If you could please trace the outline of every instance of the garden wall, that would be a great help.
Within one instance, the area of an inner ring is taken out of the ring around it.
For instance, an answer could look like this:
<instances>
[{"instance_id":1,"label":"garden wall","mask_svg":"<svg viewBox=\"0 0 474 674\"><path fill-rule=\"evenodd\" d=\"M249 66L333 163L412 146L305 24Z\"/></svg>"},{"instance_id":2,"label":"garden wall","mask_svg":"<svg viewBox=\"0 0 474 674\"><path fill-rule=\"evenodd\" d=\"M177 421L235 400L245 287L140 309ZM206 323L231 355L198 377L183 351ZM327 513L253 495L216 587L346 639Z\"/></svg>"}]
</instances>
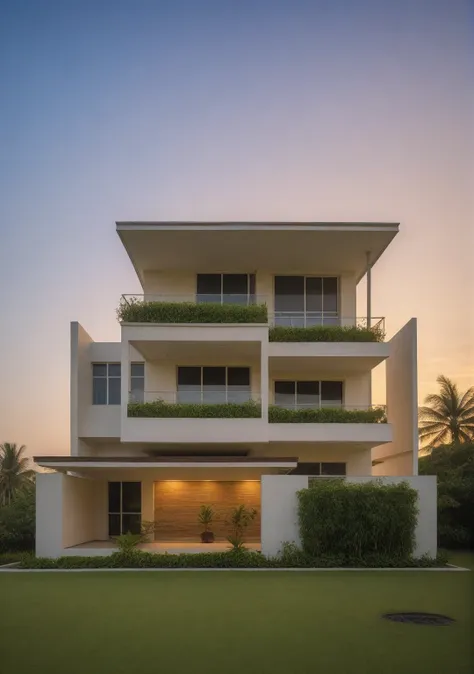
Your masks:
<instances>
[{"instance_id":1,"label":"garden wall","mask_svg":"<svg viewBox=\"0 0 474 674\"><path fill-rule=\"evenodd\" d=\"M308 486L308 476L280 476L264 475L262 479L261 488L261 506L262 510L261 527L262 552L266 555L276 555L281 548L283 542L292 542L300 545L298 518L298 503L296 493L300 490ZM418 492L418 499L417 506L419 510L417 525L415 533L416 541L414 555L419 556L426 554L435 558L437 551L437 485L435 476L411 476L407 477L389 477L377 478L385 484L395 484L405 481ZM361 477L346 477L348 482L359 483L375 480L372 476Z\"/></svg>"}]
</instances>

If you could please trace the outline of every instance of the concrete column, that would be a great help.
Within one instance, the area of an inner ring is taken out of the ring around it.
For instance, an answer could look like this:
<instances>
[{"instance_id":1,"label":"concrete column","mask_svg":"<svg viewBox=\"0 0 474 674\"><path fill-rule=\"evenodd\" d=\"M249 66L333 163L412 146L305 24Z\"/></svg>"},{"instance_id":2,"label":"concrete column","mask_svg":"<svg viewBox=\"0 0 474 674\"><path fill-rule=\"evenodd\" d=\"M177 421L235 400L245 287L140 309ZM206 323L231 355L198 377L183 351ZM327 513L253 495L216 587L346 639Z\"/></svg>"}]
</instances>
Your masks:
<instances>
[{"instance_id":1,"label":"concrete column","mask_svg":"<svg viewBox=\"0 0 474 674\"><path fill-rule=\"evenodd\" d=\"M370 251L366 251L367 263L367 273L366 271L367 277L367 327L371 327L371 288L372 284L371 279L371 270L370 255Z\"/></svg>"},{"instance_id":2,"label":"concrete column","mask_svg":"<svg viewBox=\"0 0 474 674\"><path fill-rule=\"evenodd\" d=\"M62 554L63 546L63 487L64 475L60 473L37 473L36 478L36 557L57 557Z\"/></svg>"},{"instance_id":3,"label":"concrete column","mask_svg":"<svg viewBox=\"0 0 474 674\"><path fill-rule=\"evenodd\" d=\"M269 384L269 378L268 355L268 337L267 340L261 342L261 367L260 372L261 374L260 389L262 412L262 419L268 422Z\"/></svg>"},{"instance_id":4,"label":"concrete column","mask_svg":"<svg viewBox=\"0 0 474 674\"><path fill-rule=\"evenodd\" d=\"M121 436L123 433L124 425L127 419L127 413L129 393L130 375L130 348L129 341L123 337L123 331L122 331L121 354Z\"/></svg>"}]
</instances>

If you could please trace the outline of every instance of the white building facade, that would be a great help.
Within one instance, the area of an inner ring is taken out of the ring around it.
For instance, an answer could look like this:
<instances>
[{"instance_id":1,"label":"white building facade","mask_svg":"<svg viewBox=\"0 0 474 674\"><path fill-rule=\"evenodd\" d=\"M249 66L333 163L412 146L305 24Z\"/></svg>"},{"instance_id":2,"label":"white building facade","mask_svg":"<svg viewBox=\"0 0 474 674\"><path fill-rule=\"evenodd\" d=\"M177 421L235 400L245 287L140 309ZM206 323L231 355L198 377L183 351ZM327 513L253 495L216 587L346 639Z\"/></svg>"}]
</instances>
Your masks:
<instances>
[{"instance_id":1,"label":"white building facade","mask_svg":"<svg viewBox=\"0 0 474 674\"><path fill-rule=\"evenodd\" d=\"M142 296L121 296L121 342L96 343L79 323L71 323L71 447L69 456L35 457L38 464L57 472L38 476L37 554L49 556L64 554L107 554L113 549L113 537L125 531L138 531L143 522L156 522L153 544L163 550L200 541L197 515L200 505L212 504L220 515L215 526L216 542L226 543L225 513L243 502L259 511L247 535L256 548L265 540L261 493L262 476L276 476L417 477L417 364L416 319L412 319L388 340L383 318L371 316L371 270L399 230L395 223L233 223L119 222L116 229L143 287ZM385 362L386 378L386 407L372 400L372 369ZM367 276L367 302L363 312L357 311L356 286Z\"/></svg>"}]
</instances>

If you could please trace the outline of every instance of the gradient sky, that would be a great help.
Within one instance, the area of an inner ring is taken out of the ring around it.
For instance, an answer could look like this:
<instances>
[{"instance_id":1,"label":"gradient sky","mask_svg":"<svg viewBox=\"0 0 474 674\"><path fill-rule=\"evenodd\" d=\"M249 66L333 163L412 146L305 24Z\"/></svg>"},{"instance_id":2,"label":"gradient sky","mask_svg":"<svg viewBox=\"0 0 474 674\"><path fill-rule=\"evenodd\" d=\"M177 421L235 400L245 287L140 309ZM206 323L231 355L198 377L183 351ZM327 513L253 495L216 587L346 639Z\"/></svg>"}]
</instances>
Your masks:
<instances>
[{"instance_id":1,"label":"gradient sky","mask_svg":"<svg viewBox=\"0 0 474 674\"><path fill-rule=\"evenodd\" d=\"M97 342L121 339L115 311L121 293L139 292L140 286L115 231L114 220L205 219L224 220L400 220L402 229L373 271L373 315L386 316L389 337L414 315L419 319L419 398L436 389L435 377L442 372L464 387L474 384L473 85L474 53L472 3L459 0L219 1L15 1L2 1L0 12L0 440L26 444L33 455L69 451L69 321L78 319ZM381 374L374 376L374 402L384 402Z\"/></svg>"}]
</instances>

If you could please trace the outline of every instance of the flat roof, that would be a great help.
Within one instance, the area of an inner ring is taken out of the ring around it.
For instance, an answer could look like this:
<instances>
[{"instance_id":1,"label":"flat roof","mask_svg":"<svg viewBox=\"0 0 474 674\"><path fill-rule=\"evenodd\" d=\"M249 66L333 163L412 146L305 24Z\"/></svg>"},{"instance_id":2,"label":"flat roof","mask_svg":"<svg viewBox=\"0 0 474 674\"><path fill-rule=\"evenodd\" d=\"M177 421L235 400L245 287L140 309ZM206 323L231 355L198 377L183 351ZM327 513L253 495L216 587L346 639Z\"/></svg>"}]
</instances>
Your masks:
<instances>
[{"instance_id":1,"label":"flat roof","mask_svg":"<svg viewBox=\"0 0 474 674\"><path fill-rule=\"evenodd\" d=\"M260 467L289 468L297 466L298 459L294 457L244 456L228 456L202 457L198 456L174 457L109 457L87 456L35 456L34 460L39 466L70 469L75 467L80 468L124 468L137 467L144 468L161 467L165 468L176 467L189 468L193 467L200 468L238 468L247 467L256 468Z\"/></svg>"},{"instance_id":2,"label":"flat roof","mask_svg":"<svg viewBox=\"0 0 474 674\"><path fill-rule=\"evenodd\" d=\"M116 229L143 286L146 271L173 270L214 273L254 273L258 268L281 274L304 274L319 273L328 275L345 273L355 275L358 282L366 272L368 252L373 266L399 231L399 222L348 222L210 221L117 221Z\"/></svg>"}]
</instances>

